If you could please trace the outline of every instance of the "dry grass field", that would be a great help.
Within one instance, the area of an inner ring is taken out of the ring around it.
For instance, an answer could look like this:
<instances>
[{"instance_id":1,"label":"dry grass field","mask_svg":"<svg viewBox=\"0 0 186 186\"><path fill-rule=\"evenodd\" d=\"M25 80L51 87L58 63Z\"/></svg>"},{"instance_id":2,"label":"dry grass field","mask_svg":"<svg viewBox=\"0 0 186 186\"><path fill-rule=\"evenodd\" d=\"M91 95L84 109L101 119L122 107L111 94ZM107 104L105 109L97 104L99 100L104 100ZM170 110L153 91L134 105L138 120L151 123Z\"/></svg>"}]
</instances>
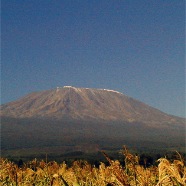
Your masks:
<instances>
[{"instance_id":1,"label":"dry grass field","mask_svg":"<svg viewBox=\"0 0 186 186\"><path fill-rule=\"evenodd\" d=\"M128 151L124 146L123 150L124 160L125 164L123 165L117 160L111 160L107 154L103 152L103 154L109 163L108 167L105 163L100 163L99 168L92 165L85 161L74 161L72 166L67 166L66 162L59 164L55 162L39 161L35 159L20 166L6 159L0 159L0 184L10 186L39 186L43 185L50 186L175 186L182 186L186 185L186 169L183 158L178 153L178 158L172 161L165 158L160 158L158 161L158 166L146 167L139 165L139 157L128 152Z\"/></svg>"}]
</instances>

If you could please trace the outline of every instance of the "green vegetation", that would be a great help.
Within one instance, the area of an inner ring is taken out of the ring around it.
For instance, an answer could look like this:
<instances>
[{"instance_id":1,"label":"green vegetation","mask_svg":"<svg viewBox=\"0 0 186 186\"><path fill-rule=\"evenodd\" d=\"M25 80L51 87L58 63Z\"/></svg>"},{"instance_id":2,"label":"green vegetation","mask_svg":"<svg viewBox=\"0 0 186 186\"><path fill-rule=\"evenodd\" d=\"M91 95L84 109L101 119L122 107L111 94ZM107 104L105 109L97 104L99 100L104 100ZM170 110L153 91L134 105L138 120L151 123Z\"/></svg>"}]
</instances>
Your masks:
<instances>
[{"instance_id":1,"label":"green vegetation","mask_svg":"<svg viewBox=\"0 0 186 186\"><path fill-rule=\"evenodd\" d=\"M157 166L149 164L150 159L144 155L140 157L136 155L132 154L124 147L121 152L123 157L121 161L117 160L113 160L103 151L102 153L107 161L107 163L100 162L96 165L91 164L86 161L80 160L74 161L71 165L67 165L66 162L60 163L53 161L48 161L47 156L44 160L40 160L35 159L26 163L21 160L17 164L5 159L0 159L0 181L2 185L34 185L41 186L39 185L62 186L108 186L175 186L184 186L186 183L186 168L184 164L184 160L182 156L178 153L173 157L176 159L169 160L165 158L160 158L157 162Z\"/></svg>"}]
</instances>

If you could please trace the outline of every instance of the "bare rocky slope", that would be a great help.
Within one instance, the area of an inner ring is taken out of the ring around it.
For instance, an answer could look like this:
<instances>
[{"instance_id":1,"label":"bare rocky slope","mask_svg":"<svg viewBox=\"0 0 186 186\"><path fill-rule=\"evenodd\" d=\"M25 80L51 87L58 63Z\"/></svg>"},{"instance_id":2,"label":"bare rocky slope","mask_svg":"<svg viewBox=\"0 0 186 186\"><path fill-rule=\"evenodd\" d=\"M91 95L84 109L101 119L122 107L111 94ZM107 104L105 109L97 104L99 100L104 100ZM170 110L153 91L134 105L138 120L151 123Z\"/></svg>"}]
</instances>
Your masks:
<instances>
[{"instance_id":1,"label":"bare rocky slope","mask_svg":"<svg viewBox=\"0 0 186 186\"><path fill-rule=\"evenodd\" d=\"M77 119L86 120L93 120L116 121L139 122L148 123L164 123L162 122L171 123L184 122L184 120L180 118L169 115L147 105L141 102L127 96L119 92L111 90L103 89L77 88L69 86L66 86L61 88L57 88L53 90L44 91L40 92L32 93L17 101L12 102L1 106L1 116L11 117L18 118L51 118L61 120L65 118Z\"/></svg>"}]
</instances>

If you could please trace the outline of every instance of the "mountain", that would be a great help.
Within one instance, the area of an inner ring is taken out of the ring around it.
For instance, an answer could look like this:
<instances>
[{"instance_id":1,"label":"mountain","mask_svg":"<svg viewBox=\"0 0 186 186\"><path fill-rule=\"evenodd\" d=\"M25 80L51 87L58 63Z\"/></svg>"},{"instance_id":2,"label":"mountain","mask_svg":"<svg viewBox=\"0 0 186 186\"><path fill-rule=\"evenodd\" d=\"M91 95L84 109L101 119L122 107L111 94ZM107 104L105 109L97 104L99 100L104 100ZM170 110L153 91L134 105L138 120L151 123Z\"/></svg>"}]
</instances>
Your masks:
<instances>
[{"instance_id":1,"label":"mountain","mask_svg":"<svg viewBox=\"0 0 186 186\"><path fill-rule=\"evenodd\" d=\"M184 149L185 145L185 119L167 114L159 110L154 108L114 90L85 88L78 88L70 86L64 86L55 89L32 93L16 101L1 105L1 147L3 156L12 156L16 154L20 156L36 153L41 154L46 152L56 154L76 151L85 152L95 152L104 149L118 149L124 144L139 150L150 149L158 149L158 151L165 149Z\"/></svg>"},{"instance_id":2,"label":"mountain","mask_svg":"<svg viewBox=\"0 0 186 186\"><path fill-rule=\"evenodd\" d=\"M69 118L79 120L90 120L119 121L135 122L152 123L160 123L165 122L170 123L174 123L181 120L180 118L168 115L141 102L127 96L119 92L111 90L103 89L77 88L69 86L66 86L61 88L57 87L56 89L52 90L45 91L32 93L17 101L6 104L1 106L1 116L11 117L18 118L51 118L61 120L65 118Z\"/></svg>"}]
</instances>

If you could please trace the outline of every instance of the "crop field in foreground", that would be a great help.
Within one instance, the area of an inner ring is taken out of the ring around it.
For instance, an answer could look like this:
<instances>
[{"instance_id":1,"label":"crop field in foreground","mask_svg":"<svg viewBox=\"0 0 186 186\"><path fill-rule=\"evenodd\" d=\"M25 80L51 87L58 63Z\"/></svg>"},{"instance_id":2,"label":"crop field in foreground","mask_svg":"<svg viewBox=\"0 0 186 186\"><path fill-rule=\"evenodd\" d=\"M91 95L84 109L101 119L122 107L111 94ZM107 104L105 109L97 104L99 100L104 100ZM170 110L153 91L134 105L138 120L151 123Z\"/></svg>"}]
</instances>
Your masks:
<instances>
[{"instance_id":1,"label":"crop field in foreground","mask_svg":"<svg viewBox=\"0 0 186 186\"><path fill-rule=\"evenodd\" d=\"M139 163L139 157L132 154L124 147L123 150L124 166L117 160L111 160L107 154L103 152L103 154L107 160L109 164L100 163L98 167L92 165L85 161L74 161L70 167L64 162L60 164L56 162L39 161L36 159L23 164L20 166L6 159L0 159L0 181L1 185L14 186L39 186L43 185L50 186L175 186L182 186L186 185L186 168L184 164L184 160L178 152L178 158L171 161L165 158L160 158L158 161L158 166L150 166L152 167L141 166Z\"/></svg>"}]
</instances>

